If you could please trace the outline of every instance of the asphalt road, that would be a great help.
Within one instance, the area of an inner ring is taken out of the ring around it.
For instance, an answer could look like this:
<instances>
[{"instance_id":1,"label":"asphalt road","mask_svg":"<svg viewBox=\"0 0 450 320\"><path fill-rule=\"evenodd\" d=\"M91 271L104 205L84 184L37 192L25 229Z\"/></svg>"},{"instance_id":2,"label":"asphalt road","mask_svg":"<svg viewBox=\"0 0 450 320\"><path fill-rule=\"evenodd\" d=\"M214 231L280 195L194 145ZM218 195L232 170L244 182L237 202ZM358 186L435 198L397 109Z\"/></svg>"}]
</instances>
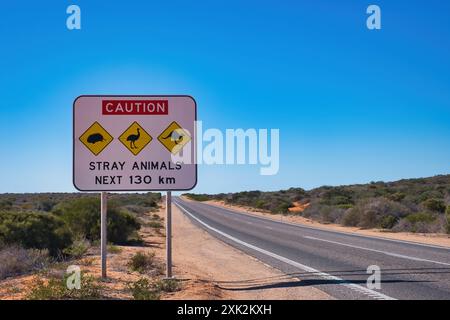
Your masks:
<instances>
[{"instance_id":1,"label":"asphalt road","mask_svg":"<svg viewBox=\"0 0 450 320\"><path fill-rule=\"evenodd\" d=\"M282 282L273 281L262 286L247 286L245 290L260 289L266 287L289 286L312 286L324 291L338 299L376 299L380 300L401 299L450 299L450 249L436 246L424 245L407 242L370 237L323 230L300 225L280 222L239 212L216 206L198 202L186 201L178 197L173 197L174 204L197 225L219 239L280 270L292 277L292 281ZM368 274L367 267L376 265L380 270L380 289L367 287Z\"/></svg>"}]
</instances>

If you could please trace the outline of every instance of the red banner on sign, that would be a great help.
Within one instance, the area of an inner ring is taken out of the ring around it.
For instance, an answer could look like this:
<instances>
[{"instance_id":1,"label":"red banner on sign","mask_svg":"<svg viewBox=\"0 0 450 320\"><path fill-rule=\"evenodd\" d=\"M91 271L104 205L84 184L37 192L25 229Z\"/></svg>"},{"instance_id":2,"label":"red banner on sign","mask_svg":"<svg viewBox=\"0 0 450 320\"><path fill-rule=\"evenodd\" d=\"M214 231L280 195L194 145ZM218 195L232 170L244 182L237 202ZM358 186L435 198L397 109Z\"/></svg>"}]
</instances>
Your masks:
<instances>
[{"instance_id":1,"label":"red banner on sign","mask_svg":"<svg viewBox=\"0 0 450 320\"><path fill-rule=\"evenodd\" d=\"M102 100L102 114L105 115L168 115L168 100Z\"/></svg>"}]
</instances>

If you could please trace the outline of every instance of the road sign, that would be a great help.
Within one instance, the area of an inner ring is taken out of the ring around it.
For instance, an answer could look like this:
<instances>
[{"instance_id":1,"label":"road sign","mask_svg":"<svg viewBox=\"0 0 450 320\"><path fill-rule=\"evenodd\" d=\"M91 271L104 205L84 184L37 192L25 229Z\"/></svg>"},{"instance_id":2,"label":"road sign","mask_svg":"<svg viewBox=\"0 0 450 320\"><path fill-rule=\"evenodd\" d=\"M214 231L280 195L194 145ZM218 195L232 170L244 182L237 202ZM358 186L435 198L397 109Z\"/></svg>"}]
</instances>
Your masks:
<instances>
[{"instance_id":1,"label":"road sign","mask_svg":"<svg viewBox=\"0 0 450 320\"><path fill-rule=\"evenodd\" d=\"M98 122L94 122L79 138L79 139L96 157L103 150L112 142L113 138Z\"/></svg>"},{"instance_id":2,"label":"road sign","mask_svg":"<svg viewBox=\"0 0 450 320\"><path fill-rule=\"evenodd\" d=\"M122 134L119 139L127 149L136 155L141 151L152 141L152 137L145 131L145 129L136 122L133 122Z\"/></svg>"},{"instance_id":3,"label":"road sign","mask_svg":"<svg viewBox=\"0 0 450 320\"><path fill-rule=\"evenodd\" d=\"M194 98L187 96L80 96L74 102L73 110L74 114L73 143L74 152L73 171L74 186L81 191L140 191L163 190L190 190L195 186L197 179L196 154L196 104Z\"/></svg>"},{"instance_id":4,"label":"road sign","mask_svg":"<svg viewBox=\"0 0 450 320\"><path fill-rule=\"evenodd\" d=\"M173 154L177 154L185 145L191 141L191 138L188 132L183 129L178 123L174 121L159 135L158 139L167 149L167 150Z\"/></svg>"}]
</instances>

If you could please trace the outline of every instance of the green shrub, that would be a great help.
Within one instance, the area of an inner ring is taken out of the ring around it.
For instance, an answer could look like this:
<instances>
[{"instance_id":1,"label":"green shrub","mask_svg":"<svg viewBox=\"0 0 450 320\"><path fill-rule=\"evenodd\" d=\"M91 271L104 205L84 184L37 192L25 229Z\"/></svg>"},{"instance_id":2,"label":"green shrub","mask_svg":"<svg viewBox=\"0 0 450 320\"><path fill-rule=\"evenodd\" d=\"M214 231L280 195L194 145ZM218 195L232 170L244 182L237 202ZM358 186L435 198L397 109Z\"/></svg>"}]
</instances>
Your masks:
<instances>
[{"instance_id":1,"label":"green shrub","mask_svg":"<svg viewBox=\"0 0 450 320\"><path fill-rule=\"evenodd\" d=\"M122 252L122 248L119 247L111 244L108 244L107 248L107 252L113 254L117 254Z\"/></svg>"},{"instance_id":2,"label":"green shrub","mask_svg":"<svg viewBox=\"0 0 450 320\"><path fill-rule=\"evenodd\" d=\"M157 291L168 292L175 292L180 290L181 288L181 284L179 280L175 279L159 279L154 285L154 286Z\"/></svg>"},{"instance_id":3,"label":"green shrub","mask_svg":"<svg viewBox=\"0 0 450 320\"><path fill-rule=\"evenodd\" d=\"M354 204L352 197L353 197L353 192L344 188L340 187L335 187L337 188L330 188L324 192L321 198L321 203L327 205L339 205Z\"/></svg>"},{"instance_id":4,"label":"green shrub","mask_svg":"<svg viewBox=\"0 0 450 320\"><path fill-rule=\"evenodd\" d=\"M156 229L160 229L163 228L163 224L159 221L150 221L146 223L146 226L152 228Z\"/></svg>"},{"instance_id":5,"label":"green shrub","mask_svg":"<svg viewBox=\"0 0 450 320\"><path fill-rule=\"evenodd\" d=\"M63 220L50 213L32 212L18 212L2 211L0 214L0 243L9 244L11 245L16 244L25 248L48 249L50 254L54 256L58 254L65 248L71 245L72 241L71 233L65 224Z\"/></svg>"},{"instance_id":6,"label":"green shrub","mask_svg":"<svg viewBox=\"0 0 450 320\"><path fill-rule=\"evenodd\" d=\"M193 200L202 202L203 201L207 201L212 199L207 195L202 194L198 194L186 193L182 195L185 196L190 199Z\"/></svg>"},{"instance_id":7,"label":"green shrub","mask_svg":"<svg viewBox=\"0 0 450 320\"><path fill-rule=\"evenodd\" d=\"M11 210L13 204L11 200L5 199L6 200L1 200L0 203L0 210Z\"/></svg>"},{"instance_id":8,"label":"green shrub","mask_svg":"<svg viewBox=\"0 0 450 320\"><path fill-rule=\"evenodd\" d=\"M137 253L133 255L128 263L128 267L133 271L136 271L140 273L144 273L150 270L154 267L156 263L155 258L155 254L154 252L148 253L141 252L137 252Z\"/></svg>"},{"instance_id":9,"label":"green shrub","mask_svg":"<svg viewBox=\"0 0 450 320\"><path fill-rule=\"evenodd\" d=\"M68 256L75 259L81 258L82 256L86 254L86 253L90 247L90 242L85 239L76 239L71 245L63 250L63 253Z\"/></svg>"},{"instance_id":10,"label":"green shrub","mask_svg":"<svg viewBox=\"0 0 450 320\"><path fill-rule=\"evenodd\" d=\"M384 229L392 229L398 221L398 217L392 216L393 215L389 215L383 217L380 222L380 227Z\"/></svg>"},{"instance_id":11,"label":"green shrub","mask_svg":"<svg viewBox=\"0 0 450 320\"><path fill-rule=\"evenodd\" d=\"M100 239L100 199L90 197L66 201L56 206L54 210L55 214L59 216L78 237L82 237L92 241ZM110 204L107 211L107 228L109 241L116 243L125 243L134 232L140 229L140 225L137 219L129 213L125 212Z\"/></svg>"},{"instance_id":12,"label":"green shrub","mask_svg":"<svg viewBox=\"0 0 450 320\"><path fill-rule=\"evenodd\" d=\"M48 199L43 199L45 200L39 200L36 205L36 210L50 212L56 204L56 202Z\"/></svg>"},{"instance_id":13,"label":"green shrub","mask_svg":"<svg viewBox=\"0 0 450 320\"><path fill-rule=\"evenodd\" d=\"M407 216L407 217L404 218L409 222L413 224L420 223L428 223L433 222L436 218L434 215L428 212L418 212L420 213L415 213Z\"/></svg>"},{"instance_id":14,"label":"green shrub","mask_svg":"<svg viewBox=\"0 0 450 320\"><path fill-rule=\"evenodd\" d=\"M397 192L393 194L387 196L387 198L393 201L399 202L403 200L406 196L406 194L402 192Z\"/></svg>"},{"instance_id":15,"label":"green shrub","mask_svg":"<svg viewBox=\"0 0 450 320\"><path fill-rule=\"evenodd\" d=\"M145 278L141 278L128 286L132 293L133 298L136 300L159 300L160 298L160 294L151 284L149 280Z\"/></svg>"},{"instance_id":16,"label":"green shrub","mask_svg":"<svg viewBox=\"0 0 450 320\"><path fill-rule=\"evenodd\" d=\"M432 198L422 202L422 205L427 209L431 211L442 213L444 213L446 209L446 206L443 200L436 199Z\"/></svg>"},{"instance_id":17,"label":"green shrub","mask_svg":"<svg viewBox=\"0 0 450 320\"><path fill-rule=\"evenodd\" d=\"M261 199L260 199L256 201L255 204L255 208L260 209L265 209L267 205L265 201Z\"/></svg>"},{"instance_id":18,"label":"green shrub","mask_svg":"<svg viewBox=\"0 0 450 320\"><path fill-rule=\"evenodd\" d=\"M136 208L138 207L146 209L146 211L150 211L158 208L158 203L161 199L161 193L156 193L136 194L138 193L131 194L127 194L110 194L109 196L110 200L109 203L115 206L120 207L127 207L131 206Z\"/></svg>"},{"instance_id":19,"label":"green shrub","mask_svg":"<svg viewBox=\"0 0 450 320\"><path fill-rule=\"evenodd\" d=\"M287 210L291 207L291 203L287 202L283 202L283 203L278 204L275 209L272 210L272 212L277 213L285 214L289 212L289 210Z\"/></svg>"},{"instance_id":20,"label":"green shrub","mask_svg":"<svg viewBox=\"0 0 450 320\"><path fill-rule=\"evenodd\" d=\"M439 199L442 197L442 193L436 190L429 190L429 188L425 188L419 195L418 193L417 200L418 202L416 203L422 203L429 199Z\"/></svg>"},{"instance_id":21,"label":"green shrub","mask_svg":"<svg viewBox=\"0 0 450 320\"><path fill-rule=\"evenodd\" d=\"M85 275L81 272L81 280L80 289L67 289L67 276L63 278L51 278L46 282L37 277L35 278L31 288L25 298L29 300L89 300L101 298L101 286L95 281L94 277Z\"/></svg>"}]
</instances>

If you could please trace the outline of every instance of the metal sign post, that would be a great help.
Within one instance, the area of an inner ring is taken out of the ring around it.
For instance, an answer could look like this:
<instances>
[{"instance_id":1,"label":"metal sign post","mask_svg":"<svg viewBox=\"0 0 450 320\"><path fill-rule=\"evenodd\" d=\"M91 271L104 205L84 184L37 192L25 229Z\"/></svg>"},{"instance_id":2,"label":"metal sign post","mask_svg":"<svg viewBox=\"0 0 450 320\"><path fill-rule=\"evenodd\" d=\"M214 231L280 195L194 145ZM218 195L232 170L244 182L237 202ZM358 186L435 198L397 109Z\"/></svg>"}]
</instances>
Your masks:
<instances>
[{"instance_id":1,"label":"metal sign post","mask_svg":"<svg viewBox=\"0 0 450 320\"><path fill-rule=\"evenodd\" d=\"M171 191L167 191L166 198L166 277L168 278L172 278L172 228L171 206Z\"/></svg>"},{"instance_id":2,"label":"metal sign post","mask_svg":"<svg viewBox=\"0 0 450 320\"><path fill-rule=\"evenodd\" d=\"M101 267L102 279L106 279L107 275L107 192L101 192Z\"/></svg>"}]
</instances>

